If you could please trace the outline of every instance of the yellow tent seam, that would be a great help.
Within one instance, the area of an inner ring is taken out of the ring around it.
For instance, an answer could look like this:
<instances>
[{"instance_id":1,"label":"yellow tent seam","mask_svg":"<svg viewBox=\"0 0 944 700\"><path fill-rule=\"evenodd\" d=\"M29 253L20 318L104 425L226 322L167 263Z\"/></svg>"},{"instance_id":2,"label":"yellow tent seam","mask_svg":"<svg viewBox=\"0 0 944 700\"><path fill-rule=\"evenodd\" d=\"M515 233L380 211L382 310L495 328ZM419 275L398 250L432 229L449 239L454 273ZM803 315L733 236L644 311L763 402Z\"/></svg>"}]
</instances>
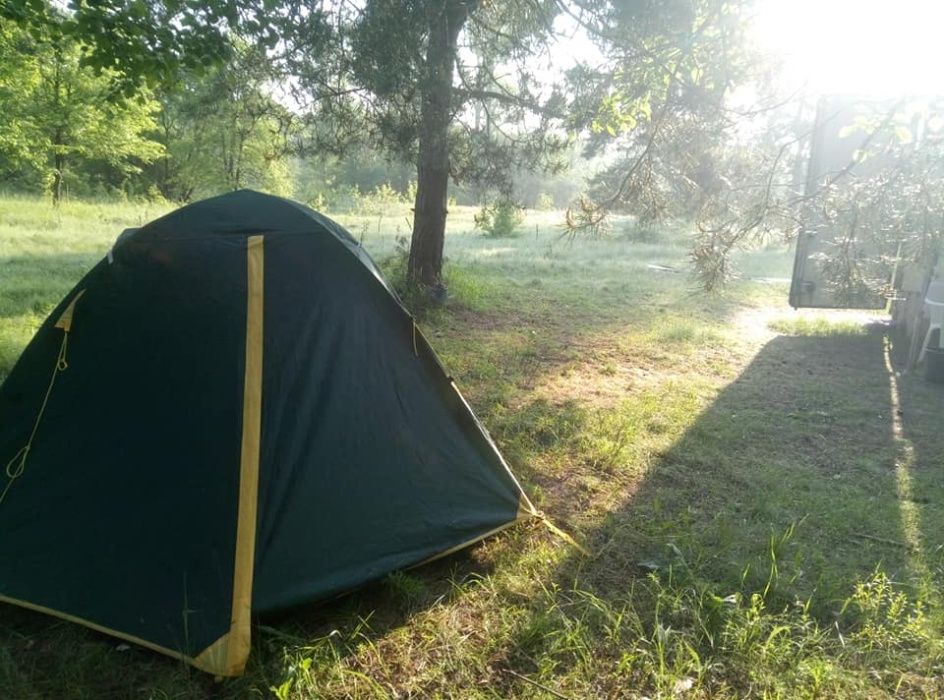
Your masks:
<instances>
[{"instance_id":1,"label":"yellow tent seam","mask_svg":"<svg viewBox=\"0 0 944 700\"><path fill-rule=\"evenodd\" d=\"M0 602L13 605L55 617L84 626L93 630L128 641L146 648L189 663L195 663L194 659L181 652L170 649L127 633L122 632L77 616L40 605L2 595L0 595Z\"/></svg>"},{"instance_id":2,"label":"yellow tent seam","mask_svg":"<svg viewBox=\"0 0 944 700\"><path fill-rule=\"evenodd\" d=\"M411 569L419 567L458 552L474 544L501 532L520 521L516 518L512 520L484 533L429 557L406 568Z\"/></svg>"},{"instance_id":3,"label":"yellow tent seam","mask_svg":"<svg viewBox=\"0 0 944 700\"><path fill-rule=\"evenodd\" d=\"M242 675L250 652L251 635L252 592L258 501L258 489L261 429L264 286L264 236L257 235L247 238L247 298L245 364L237 526L230 631L195 658L194 665L202 670L222 676Z\"/></svg>"}]
</instances>

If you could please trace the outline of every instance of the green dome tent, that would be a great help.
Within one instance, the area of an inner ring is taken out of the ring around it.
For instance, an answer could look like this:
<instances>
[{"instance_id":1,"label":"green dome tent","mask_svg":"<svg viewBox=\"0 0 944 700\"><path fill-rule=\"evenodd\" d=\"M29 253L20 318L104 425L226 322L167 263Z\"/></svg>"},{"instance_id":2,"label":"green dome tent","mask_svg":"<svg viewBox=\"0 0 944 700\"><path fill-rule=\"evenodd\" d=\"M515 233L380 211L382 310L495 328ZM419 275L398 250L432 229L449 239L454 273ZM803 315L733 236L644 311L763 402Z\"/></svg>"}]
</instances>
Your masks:
<instances>
[{"instance_id":1,"label":"green dome tent","mask_svg":"<svg viewBox=\"0 0 944 700\"><path fill-rule=\"evenodd\" d=\"M120 237L110 253L88 273L43 324L0 389L0 526L0 600L62 617L185 660L214 675L240 675L250 652L250 616L337 594L393 571L453 552L536 512L500 455L367 253L342 227L300 204L250 191L238 191L187 206Z\"/></svg>"}]
</instances>

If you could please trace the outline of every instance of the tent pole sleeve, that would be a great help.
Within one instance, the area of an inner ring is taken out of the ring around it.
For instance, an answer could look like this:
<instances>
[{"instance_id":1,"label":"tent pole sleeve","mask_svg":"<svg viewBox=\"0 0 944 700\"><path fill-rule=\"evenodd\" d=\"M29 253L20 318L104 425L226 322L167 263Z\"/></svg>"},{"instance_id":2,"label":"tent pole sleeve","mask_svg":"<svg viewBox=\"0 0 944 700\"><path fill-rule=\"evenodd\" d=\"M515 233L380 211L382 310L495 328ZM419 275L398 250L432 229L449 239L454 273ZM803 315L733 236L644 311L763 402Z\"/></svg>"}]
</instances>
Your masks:
<instances>
[{"instance_id":1,"label":"tent pole sleeve","mask_svg":"<svg viewBox=\"0 0 944 700\"><path fill-rule=\"evenodd\" d=\"M263 345L264 267L263 235L258 235L247 238L247 296L245 370L239 480L238 509L231 623L229 632L199 655L194 663L199 669L223 676L235 676L243 673L250 652L252 591L255 551L261 430Z\"/></svg>"}]
</instances>

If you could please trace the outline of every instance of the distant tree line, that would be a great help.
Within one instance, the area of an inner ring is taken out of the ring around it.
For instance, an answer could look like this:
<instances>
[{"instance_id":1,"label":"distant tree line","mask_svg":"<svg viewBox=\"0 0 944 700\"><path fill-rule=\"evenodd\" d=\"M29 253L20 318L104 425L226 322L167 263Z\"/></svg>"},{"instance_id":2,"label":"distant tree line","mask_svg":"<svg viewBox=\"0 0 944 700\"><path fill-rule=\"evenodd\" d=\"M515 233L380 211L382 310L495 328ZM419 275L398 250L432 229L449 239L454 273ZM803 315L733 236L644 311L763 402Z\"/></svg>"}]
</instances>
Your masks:
<instances>
[{"instance_id":1,"label":"distant tree line","mask_svg":"<svg viewBox=\"0 0 944 700\"><path fill-rule=\"evenodd\" d=\"M733 89L755 78L755 62L744 40L751 0L511 0L368 0L358 3L317 0L0 0L0 112L0 186L50 192L52 196L118 191L184 201L218 191L248 186L306 198L351 188L376 188L379 172L393 188L412 194L413 224L408 271L412 281L427 288L440 285L445 224L450 196L468 200L491 196L526 199L526 204L573 199L577 189L564 173L581 157L597 154L610 165L570 222L579 230L582 217L620 208L651 219L679 213L678 194L708 203L723 183L731 116L726 104ZM702 206L680 213L695 217Z\"/></svg>"},{"instance_id":2,"label":"distant tree line","mask_svg":"<svg viewBox=\"0 0 944 700\"><path fill-rule=\"evenodd\" d=\"M350 144L343 154L319 146L308 119L271 96L278 77L264 51L245 42L234 42L225 60L201 72L185 70L173 85L153 89L139 85L130 97L115 93L115 74L80 63L85 50L77 40L67 37L34 36L12 24L0 30L0 143L0 188L11 192L44 193L57 200L64 196L105 196L156 197L182 202L232 189L248 187L342 207L353 193L370 193L386 185L405 197L415 185L415 168L407 161L391 157L368 142ZM547 201L565 207L582 185L583 172L579 169L553 175L521 168L511 174L516 200L529 207ZM477 204L494 188L458 185L452 194L460 203Z\"/></svg>"}]
</instances>

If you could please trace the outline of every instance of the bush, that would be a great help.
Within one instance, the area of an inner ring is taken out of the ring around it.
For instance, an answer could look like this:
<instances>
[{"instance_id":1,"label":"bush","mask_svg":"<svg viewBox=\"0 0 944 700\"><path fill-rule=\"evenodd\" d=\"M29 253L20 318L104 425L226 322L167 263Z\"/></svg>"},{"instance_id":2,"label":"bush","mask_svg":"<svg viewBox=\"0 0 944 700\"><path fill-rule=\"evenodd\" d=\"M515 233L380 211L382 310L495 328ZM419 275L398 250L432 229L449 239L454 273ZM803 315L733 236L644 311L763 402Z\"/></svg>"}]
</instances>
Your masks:
<instances>
[{"instance_id":1,"label":"bush","mask_svg":"<svg viewBox=\"0 0 944 700\"><path fill-rule=\"evenodd\" d=\"M549 211L555 209L556 205L554 197L545 191L538 196L535 206L536 209L543 211Z\"/></svg>"},{"instance_id":2,"label":"bush","mask_svg":"<svg viewBox=\"0 0 944 700\"><path fill-rule=\"evenodd\" d=\"M383 215L404 202L403 196L387 183L383 183L370 192L359 194L356 200L355 213L362 215L371 216Z\"/></svg>"},{"instance_id":3,"label":"bush","mask_svg":"<svg viewBox=\"0 0 944 700\"><path fill-rule=\"evenodd\" d=\"M516 229L524 221L523 207L509 199L500 199L492 204L484 204L479 212L474 217L475 227L481 229L486 236L493 237L510 237L516 235Z\"/></svg>"}]
</instances>

